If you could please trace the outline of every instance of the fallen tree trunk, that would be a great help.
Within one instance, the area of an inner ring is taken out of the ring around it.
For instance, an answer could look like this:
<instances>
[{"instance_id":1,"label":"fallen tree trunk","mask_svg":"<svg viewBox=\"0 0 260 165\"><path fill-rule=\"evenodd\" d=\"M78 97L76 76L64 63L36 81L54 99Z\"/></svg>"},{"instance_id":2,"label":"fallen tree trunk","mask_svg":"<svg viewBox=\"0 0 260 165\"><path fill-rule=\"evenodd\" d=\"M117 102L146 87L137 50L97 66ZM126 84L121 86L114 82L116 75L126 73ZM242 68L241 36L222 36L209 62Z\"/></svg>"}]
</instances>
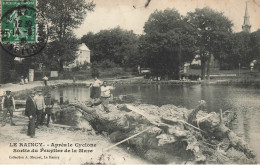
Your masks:
<instances>
[{"instance_id":1,"label":"fallen tree trunk","mask_svg":"<svg viewBox=\"0 0 260 165\"><path fill-rule=\"evenodd\" d=\"M248 158L255 158L255 156L254 152L250 149L248 145L243 139L239 137L231 130L225 125L227 125L236 118L236 114L231 112L224 118L223 117L222 111L220 108L220 112L219 114L213 113L215 114L209 115L205 112L201 112L199 115L197 109L195 109L188 118L190 119L189 121L194 125L199 123L200 128L209 134L206 136L213 136L218 139L221 140L225 138L229 138L229 143L228 147L226 151L232 147L235 149L240 151L244 153L247 157ZM192 113L195 112L196 110L196 113Z\"/></svg>"},{"instance_id":2,"label":"fallen tree trunk","mask_svg":"<svg viewBox=\"0 0 260 165\"><path fill-rule=\"evenodd\" d=\"M221 127L213 120L214 116L213 114L201 113L199 105L196 113L192 113L192 111L172 105L165 105L161 107L150 105L143 105L135 106L128 104L118 105L116 106L109 103L109 113L105 112L101 106L88 107L83 103L75 103L69 105L71 110L80 111L83 115L82 117L87 120L90 124L98 133L102 133L108 136L110 140L118 145L124 146L138 155L153 163L181 163L189 161L196 163L224 163L219 160L214 160L214 155L226 162L233 163L238 163L239 159L235 160L231 160L220 152L215 153L213 152L217 147L217 145L210 143L210 139L220 129L221 135L227 133L224 128ZM236 140L231 140L232 134L228 134L227 139L233 142L233 148L241 150L241 149L235 147ZM243 151L248 157L244 162L250 163L254 161L252 156L249 156ZM195 119L204 117L210 115L208 118L204 118L198 125ZM243 147L244 150L250 150L249 148ZM222 120L228 122L226 117ZM108 146L107 145L108 149L114 146ZM193 121L190 123L186 122L188 121ZM192 114L193 117L188 116Z\"/></svg>"}]
</instances>

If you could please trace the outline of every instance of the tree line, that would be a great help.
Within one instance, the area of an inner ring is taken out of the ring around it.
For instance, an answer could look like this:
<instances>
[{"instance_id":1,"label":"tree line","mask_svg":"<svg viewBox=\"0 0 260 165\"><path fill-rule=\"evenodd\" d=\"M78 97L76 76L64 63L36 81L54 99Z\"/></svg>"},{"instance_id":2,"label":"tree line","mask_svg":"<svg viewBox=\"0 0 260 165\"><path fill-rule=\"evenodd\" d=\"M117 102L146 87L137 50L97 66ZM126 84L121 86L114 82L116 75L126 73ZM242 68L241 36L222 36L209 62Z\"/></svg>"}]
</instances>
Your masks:
<instances>
[{"instance_id":1,"label":"tree line","mask_svg":"<svg viewBox=\"0 0 260 165\"><path fill-rule=\"evenodd\" d=\"M150 15L144 26L144 34L140 35L136 35L131 31L123 30L118 27L113 29L103 30L95 34L89 33L81 38L81 41L87 45L91 51L91 61L94 62L108 61L116 64L120 66L138 66L151 68L151 72L153 76L167 77L177 79L184 63L187 62L191 63L197 54L201 63L201 75L202 79L209 75L210 69L210 61L212 57L218 60L220 65L220 69L237 69L239 66L248 68L252 60L259 59L260 53L260 30L252 33L243 32L235 33L232 32L233 25L231 20L224 16L222 12L215 11L207 7L202 9L197 9L193 12L190 12L185 16L180 15L178 11L174 9L167 9L163 11L156 11Z\"/></svg>"},{"instance_id":2,"label":"tree line","mask_svg":"<svg viewBox=\"0 0 260 165\"><path fill-rule=\"evenodd\" d=\"M18 66L19 75L23 75L27 72L29 68L37 68L41 62L48 70L56 70L63 71L64 66L74 62L77 55L78 47L79 43L85 43L91 51L91 63L97 64L101 62L103 66L110 67L114 66L125 67L137 67L139 65L146 68L151 68L151 75L166 78L177 79L185 62L191 62L197 55L201 63L201 76L203 80L210 71L210 60L213 57L219 61L221 69L235 69L239 66L247 68L252 60L259 60L260 50L260 30L250 33L243 32L237 33L232 32L233 23L222 13L209 8L197 9L184 16L174 9L168 9L161 11L156 10L150 15L143 28L143 34L139 35L135 34L132 30L124 30L119 27L103 30L95 34L90 32L78 39L72 31L80 26L88 12L94 11L95 5L93 2L85 2L85 0L46 0L44 1L39 1L37 7L49 22L48 27L49 40L46 47L39 55L24 59L19 65L10 65L10 68Z\"/></svg>"}]
</instances>

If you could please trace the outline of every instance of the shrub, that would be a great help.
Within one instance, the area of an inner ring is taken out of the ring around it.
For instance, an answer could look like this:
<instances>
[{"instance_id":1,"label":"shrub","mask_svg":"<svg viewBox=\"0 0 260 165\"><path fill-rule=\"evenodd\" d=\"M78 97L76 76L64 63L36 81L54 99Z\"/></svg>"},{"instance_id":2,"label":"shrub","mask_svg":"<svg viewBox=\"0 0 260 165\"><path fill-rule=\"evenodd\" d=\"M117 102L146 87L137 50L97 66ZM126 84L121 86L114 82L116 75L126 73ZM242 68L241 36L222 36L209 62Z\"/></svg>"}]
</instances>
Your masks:
<instances>
[{"instance_id":1,"label":"shrub","mask_svg":"<svg viewBox=\"0 0 260 165\"><path fill-rule=\"evenodd\" d=\"M118 67L118 65L112 61L111 61L107 59L99 62L93 62L92 67L95 66L95 67L107 69L108 68L113 68Z\"/></svg>"},{"instance_id":2,"label":"shrub","mask_svg":"<svg viewBox=\"0 0 260 165\"><path fill-rule=\"evenodd\" d=\"M118 67L114 68L110 68L103 70L102 69L101 77L116 77L124 75L125 77L126 73L122 68Z\"/></svg>"},{"instance_id":3,"label":"shrub","mask_svg":"<svg viewBox=\"0 0 260 165\"><path fill-rule=\"evenodd\" d=\"M73 79L73 75L75 75L70 72L66 71L66 72L59 73L59 79Z\"/></svg>"},{"instance_id":4,"label":"shrub","mask_svg":"<svg viewBox=\"0 0 260 165\"><path fill-rule=\"evenodd\" d=\"M199 80L197 79L201 76L197 75L191 74L193 75L188 75L188 79L193 80Z\"/></svg>"},{"instance_id":5,"label":"shrub","mask_svg":"<svg viewBox=\"0 0 260 165\"><path fill-rule=\"evenodd\" d=\"M222 63L220 66L220 70L230 70L234 69L233 65L226 63Z\"/></svg>"},{"instance_id":6,"label":"shrub","mask_svg":"<svg viewBox=\"0 0 260 165\"><path fill-rule=\"evenodd\" d=\"M100 73L98 69L98 68L93 66L91 69L91 75L94 79L94 77L99 77Z\"/></svg>"},{"instance_id":7,"label":"shrub","mask_svg":"<svg viewBox=\"0 0 260 165\"><path fill-rule=\"evenodd\" d=\"M12 82L19 82L20 81L20 77L15 70L11 70L9 71L10 75L9 81Z\"/></svg>"}]
</instances>

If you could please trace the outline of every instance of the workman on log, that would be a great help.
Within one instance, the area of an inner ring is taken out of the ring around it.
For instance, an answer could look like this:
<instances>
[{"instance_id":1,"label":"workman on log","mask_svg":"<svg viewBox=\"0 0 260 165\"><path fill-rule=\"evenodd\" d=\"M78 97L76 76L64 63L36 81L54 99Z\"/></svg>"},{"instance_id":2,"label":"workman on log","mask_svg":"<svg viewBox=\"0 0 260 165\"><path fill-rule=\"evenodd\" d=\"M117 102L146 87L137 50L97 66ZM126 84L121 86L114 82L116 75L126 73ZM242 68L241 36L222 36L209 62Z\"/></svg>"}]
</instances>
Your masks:
<instances>
[{"instance_id":1,"label":"workman on log","mask_svg":"<svg viewBox=\"0 0 260 165\"><path fill-rule=\"evenodd\" d=\"M105 80L102 87L101 85L101 97L102 105L105 111L108 112L109 112L108 106L110 98L111 98L111 90L115 89L114 86L107 86L107 82Z\"/></svg>"},{"instance_id":2,"label":"workman on log","mask_svg":"<svg viewBox=\"0 0 260 165\"><path fill-rule=\"evenodd\" d=\"M51 97L51 93L48 93L46 97L44 99L45 105L46 107L45 112L42 116L42 120L40 121L44 121L46 115L47 113L47 127L49 127L50 117L52 117L52 121L54 120L54 116L53 118L54 114L52 113L53 105L54 107L54 102L52 98Z\"/></svg>"},{"instance_id":3,"label":"workman on log","mask_svg":"<svg viewBox=\"0 0 260 165\"><path fill-rule=\"evenodd\" d=\"M36 94L34 98L37 108L36 114L37 116L36 123L36 127L37 129L39 125L43 125L43 113L45 113L45 105L44 98L42 94L42 90L37 90L37 96Z\"/></svg>"},{"instance_id":4,"label":"workman on log","mask_svg":"<svg viewBox=\"0 0 260 165\"><path fill-rule=\"evenodd\" d=\"M13 96L11 96L11 92L12 91L8 90L7 89L6 94L2 99L2 105L3 115L2 122L2 126L5 126L6 124L6 120L7 114L9 111L10 115L10 120L11 126L14 126L15 124L12 119L13 117L13 112L15 109L15 101Z\"/></svg>"},{"instance_id":5,"label":"workman on log","mask_svg":"<svg viewBox=\"0 0 260 165\"><path fill-rule=\"evenodd\" d=\"M90 98L94 100L93 102L95 103L97 100L98 99L100 99L101 93L101 88L100 88L102 84L102 80L101 82L97 77L94 77L94 82L90 84Z\"/></svg>"},{"instance_id":6,"label":"workman on log","mask_svg":"<svg viewBox=\"0 0 260 165\"><path fill-rule=\"evenodd\" d=\"M29 120L27 135L31 137L32 138L36 137L35 136L35 125L36 115L37 107L34 99L35 93L34 91L31 91L26 101L25 115L28 116Z\"/></svg>"}]
</instances>

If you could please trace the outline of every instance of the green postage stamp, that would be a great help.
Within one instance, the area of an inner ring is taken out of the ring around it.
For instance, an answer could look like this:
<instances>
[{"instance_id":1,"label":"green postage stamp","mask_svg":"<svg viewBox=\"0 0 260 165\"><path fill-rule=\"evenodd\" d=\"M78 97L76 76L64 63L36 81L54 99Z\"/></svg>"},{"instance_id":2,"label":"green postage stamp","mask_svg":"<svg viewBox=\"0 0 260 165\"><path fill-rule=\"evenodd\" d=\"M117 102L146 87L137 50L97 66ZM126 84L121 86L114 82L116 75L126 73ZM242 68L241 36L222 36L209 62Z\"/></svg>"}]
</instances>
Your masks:
<instances>
[{"instance_id":1,"label":"green postage stamp","mask_svg":"<svg viewBox=\"0 0 260 165\"><path fill-rule=\"evenodd\" d=\"M38 54L45 46L47 42L48 37L47 33L48 29L48 24L42 13L37 10L37 0L1 0L1 41L0 43L3 49L9 54L14 56L23 58Z\"/></svg>"},{"instance_id":2,"label":"green postage stamp","mask_svg":"<svg viewBox=\"0 0 260 165\"><path fill-rule=\"evenodd\" d=\"M3 43L12 42L36 42L36 9L36 0L2 0L2 26L1 24L2 32L2 41Z\"/></svg>"}]
</instances>

